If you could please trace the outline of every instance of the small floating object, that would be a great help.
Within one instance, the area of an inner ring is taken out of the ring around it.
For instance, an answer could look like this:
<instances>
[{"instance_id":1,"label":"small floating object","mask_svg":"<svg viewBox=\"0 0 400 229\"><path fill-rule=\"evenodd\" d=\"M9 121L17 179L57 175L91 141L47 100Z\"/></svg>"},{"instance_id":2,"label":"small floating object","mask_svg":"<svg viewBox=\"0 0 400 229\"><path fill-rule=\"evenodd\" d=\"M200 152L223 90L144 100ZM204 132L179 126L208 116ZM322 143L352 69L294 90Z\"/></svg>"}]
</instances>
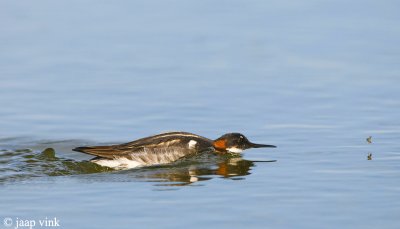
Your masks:
<instances>
[{"instance_id":1,"label":"small floating object","mask_svg":"<svg viewBox=\"0 0 400 229\"><path fill-rule=\"evenodd\" d=\"M369 153L367 157L367 160L372 160L372 153Z\"/></svg>"},{"instance_id":2,"label":"small floating object","mask_svg":"<svg viewBox=\"0 0 400 229\"><path fill-rule=\"evenodd\" d=\"M41 152L41 156L45 157L46 158L55 158L55 150L52 148L46 148L45 150Z\"/></svg>"},{"instance_id":3,"label":"small floating object","mask_svg":"<svg viewBox=\"0 0 400 229\"><path fill-rule=\"evenodd\" d=\"M370 144L372 143L372 136L370 136L365 140Z\"/></svg>"}]
</instances>

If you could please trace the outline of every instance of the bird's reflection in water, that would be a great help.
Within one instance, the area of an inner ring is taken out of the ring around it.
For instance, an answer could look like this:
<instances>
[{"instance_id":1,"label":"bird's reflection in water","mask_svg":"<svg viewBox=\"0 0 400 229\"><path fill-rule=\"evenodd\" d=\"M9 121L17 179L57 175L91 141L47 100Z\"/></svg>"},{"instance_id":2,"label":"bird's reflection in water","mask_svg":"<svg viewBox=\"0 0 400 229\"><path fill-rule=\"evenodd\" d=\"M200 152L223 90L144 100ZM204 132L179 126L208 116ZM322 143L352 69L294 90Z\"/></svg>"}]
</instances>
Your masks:
<instances>
[{"instance_id":1,"label":"bird's reflection in water","mask_svg":"<svg viewBox=\"0 0 400 229\"><path fill-rule=\"evenodd\" d=\"M191 158L179 163L161 167L155 167L143 168L137 171L131 170L131 175L138 179L149 182L160 182L156 185L167 186L180 186L192 184L196 182L209 180L218 177L235 180L240 180L245 178L243 177L250 174L251 169L254 165L254 161L245 160L239 155L202 155L198 157ZM259 162L276 162L274 161L256 161Z\"/></svg>"}]
</instances>

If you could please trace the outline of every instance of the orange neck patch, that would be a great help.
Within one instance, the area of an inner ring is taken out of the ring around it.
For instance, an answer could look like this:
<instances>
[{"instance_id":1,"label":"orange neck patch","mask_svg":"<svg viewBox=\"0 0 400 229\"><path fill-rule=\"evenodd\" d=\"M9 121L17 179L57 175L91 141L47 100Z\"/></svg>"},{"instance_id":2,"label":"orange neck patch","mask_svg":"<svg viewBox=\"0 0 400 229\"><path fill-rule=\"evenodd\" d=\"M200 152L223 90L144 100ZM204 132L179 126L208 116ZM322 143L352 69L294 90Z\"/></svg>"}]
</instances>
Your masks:
<instances>
[{"instance_id":1,"label":"orange neck patch","mask_svg":"<svg viewBox=\"0 0 400 229\"><path fill-rule=\"evenodd\" d=\"M219 150L226 150L226 140L222 139L220 140L218 140L214 141L213 145L214 147L215 148Z\"/></svg>"}]
</instances>

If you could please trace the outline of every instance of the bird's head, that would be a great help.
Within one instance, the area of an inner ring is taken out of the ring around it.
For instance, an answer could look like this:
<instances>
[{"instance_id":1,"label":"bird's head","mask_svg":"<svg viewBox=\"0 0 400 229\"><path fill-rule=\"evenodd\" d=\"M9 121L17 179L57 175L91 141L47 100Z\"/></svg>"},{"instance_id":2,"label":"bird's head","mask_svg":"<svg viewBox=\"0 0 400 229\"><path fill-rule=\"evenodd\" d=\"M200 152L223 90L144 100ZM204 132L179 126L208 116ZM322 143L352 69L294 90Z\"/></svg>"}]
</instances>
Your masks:
<instances>
[{"instance_id":1,"label":"bird's head","mask_svg":"<svg viewBox=\"0 0 400 229\"><path fill-rule=\"evenodd\" d=\"M254 148L271 147L275 148L277 146L272 145L260 144L253 143L248 140L243 134L237 133L228 133L215 140L214 139L213 145L216 150L224 152L237 153L241 153L244 149Z\"/></svg>"}]
</instances>

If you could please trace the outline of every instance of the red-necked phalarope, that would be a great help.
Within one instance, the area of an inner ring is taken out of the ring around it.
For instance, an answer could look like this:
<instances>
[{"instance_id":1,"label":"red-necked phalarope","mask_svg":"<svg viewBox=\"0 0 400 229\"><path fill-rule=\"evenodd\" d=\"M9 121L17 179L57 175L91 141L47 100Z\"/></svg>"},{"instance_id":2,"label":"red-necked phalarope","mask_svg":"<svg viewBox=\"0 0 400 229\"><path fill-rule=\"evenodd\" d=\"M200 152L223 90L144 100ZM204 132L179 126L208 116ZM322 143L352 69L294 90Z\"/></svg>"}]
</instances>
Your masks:
<instances>
[{"instance_id":1,"label":"red-necked phalarope","mask_svg":"<svg viewBox=\"0 0 400 229\"><path fill-rule=\"evenodd\" d=\"M230 152L231 153L241 153L244 149L267 147L277 147L273 145L257 144L251 142L243 135L239 133L228 133L215 140L212 140L195 134L184 132L169 132L140 139L124 144L105 146L98 146L78 147L72 150L96 156L98 156L90 161L103 166L110 167L116 169L126 169L143 166L147 166L171 163L183 157L193 155L200 152L209 151L214 151L222 153Z\"/></svg>"}]
</instances>

